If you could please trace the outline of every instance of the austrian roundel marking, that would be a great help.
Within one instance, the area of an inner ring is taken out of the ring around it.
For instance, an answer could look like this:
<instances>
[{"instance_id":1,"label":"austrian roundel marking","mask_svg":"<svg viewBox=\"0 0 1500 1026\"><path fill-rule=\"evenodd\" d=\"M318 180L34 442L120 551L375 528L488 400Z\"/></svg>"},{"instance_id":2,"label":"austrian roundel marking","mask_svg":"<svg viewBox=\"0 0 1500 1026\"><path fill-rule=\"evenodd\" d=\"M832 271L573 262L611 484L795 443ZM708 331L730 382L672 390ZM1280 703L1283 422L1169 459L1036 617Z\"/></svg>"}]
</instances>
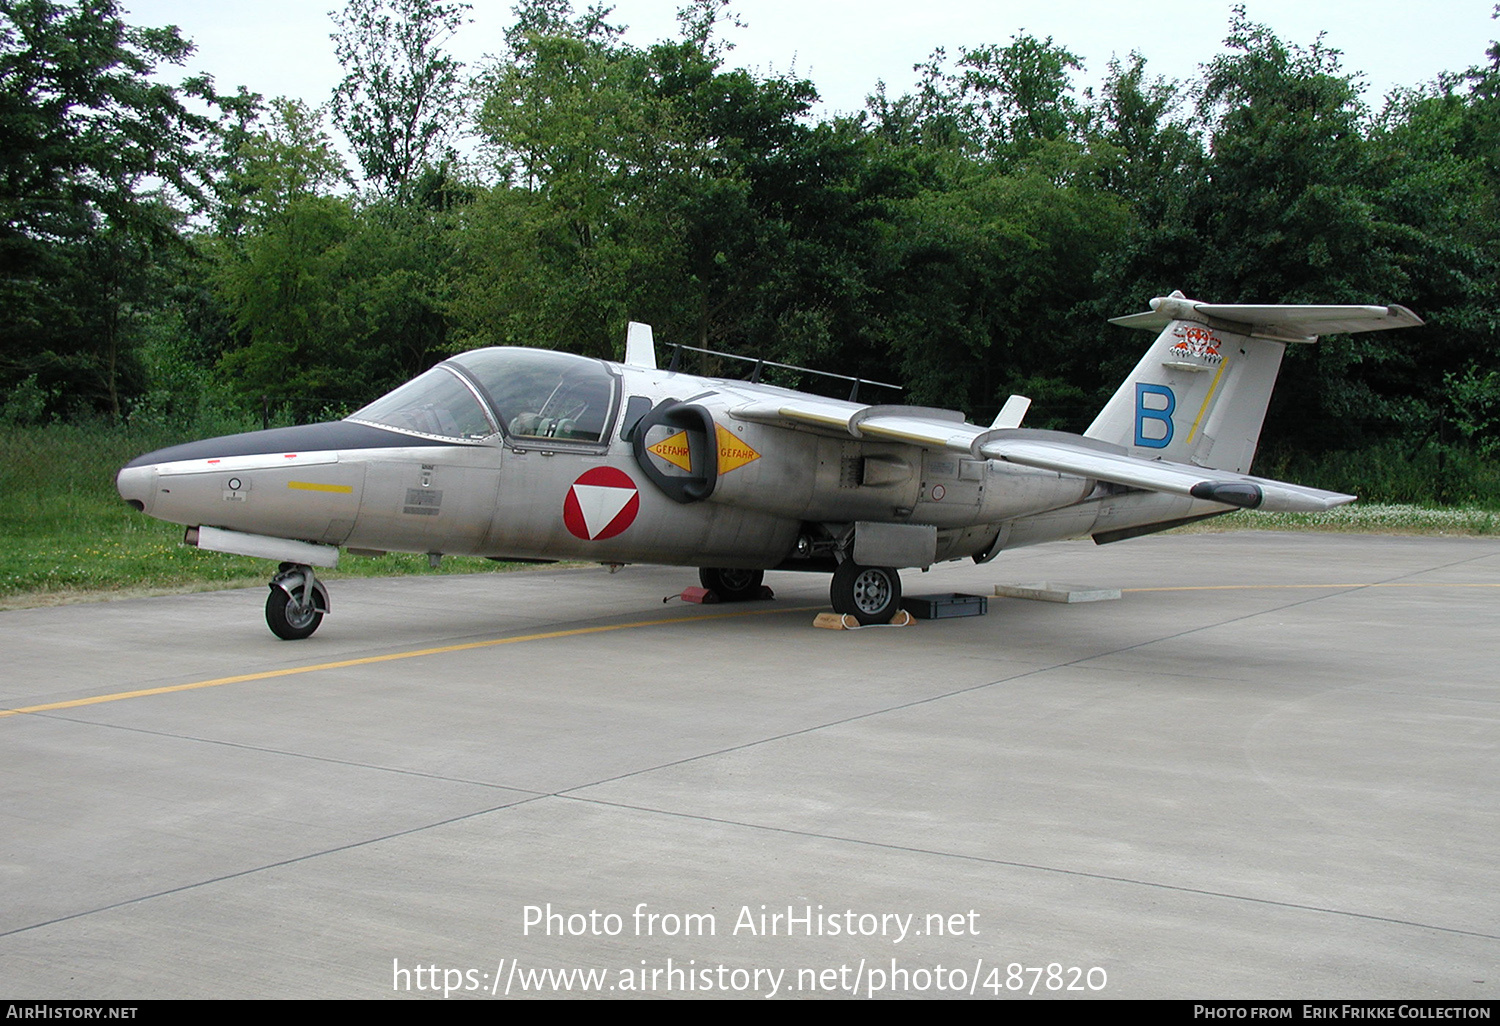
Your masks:
<instances>
[{"instance_id":1,"label":"austrian roundel marking","mask_svg":"<svg viewBox=\"0 0 1500 1026\"><path fill-rule=\"evenodd\" d=\"M563 521L570 533L583 540L605 540L619 535L631 525L639 512L640 500L636 484L627 474L613 467L601 466L589 470L577 478L569 490L563 505Z\"/></svg>"}]
</instances>

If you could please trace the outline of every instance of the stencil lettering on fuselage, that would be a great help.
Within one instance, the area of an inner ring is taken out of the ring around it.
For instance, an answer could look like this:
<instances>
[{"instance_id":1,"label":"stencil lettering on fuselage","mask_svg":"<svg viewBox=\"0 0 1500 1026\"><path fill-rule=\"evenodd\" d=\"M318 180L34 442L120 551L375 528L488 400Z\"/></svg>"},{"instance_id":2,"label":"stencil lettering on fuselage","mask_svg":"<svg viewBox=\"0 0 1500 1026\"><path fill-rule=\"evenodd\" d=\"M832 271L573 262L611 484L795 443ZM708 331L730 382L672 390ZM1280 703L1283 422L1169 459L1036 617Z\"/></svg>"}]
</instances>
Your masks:
<instances>
[{"instance_id":1,"label":"stencil lettering on fuselage","mask_svg":"<svg viewBox=\"0 0 1500 1026\"><path fill-rule=\"evenodd\" d=\"M647 451L686 472L691 473L693 468L687 431L678 432L647 448Z\"/></svg>"},{"instance_id":2,"label":"stencil lettering on fuselage","mask_svg":"<svg viewBox=\"0 0 1500 1026\"><path fill-rule=\"evenodd\" d=\"M728 473L760 458L761 454L721 425L716 424L716 438L718 450L718 470L720 475Z\"/></svg>"}]
</instances>

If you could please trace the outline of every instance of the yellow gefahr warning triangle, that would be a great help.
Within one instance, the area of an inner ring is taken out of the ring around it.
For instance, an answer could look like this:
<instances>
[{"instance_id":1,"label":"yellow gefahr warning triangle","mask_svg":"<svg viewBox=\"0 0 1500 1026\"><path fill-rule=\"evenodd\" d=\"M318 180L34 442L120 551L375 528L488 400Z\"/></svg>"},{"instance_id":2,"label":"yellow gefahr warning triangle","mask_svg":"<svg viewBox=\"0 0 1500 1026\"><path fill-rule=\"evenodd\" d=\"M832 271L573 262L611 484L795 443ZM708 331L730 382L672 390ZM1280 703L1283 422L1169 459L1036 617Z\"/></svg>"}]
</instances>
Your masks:
<instances>
[{"instance_id":1,"label":"yellow gefahr warning triangle","mask_svg":"<svg viewBox=\"0 0 1500 1026\"><path fill-rule=\"evenodd\" d=\"M653 445L648 447L647 451L688 473L693 472L687 431L680 431Z\"/></svg>"},{"instance_id":2,"label":"yellow gefahr warning triangle","mask_svg":"<svg viewBox=\"0 0 1500 1026\"><path fill-rule=\"evenodd\" d=\"M734 470L760 458L760 454L721 425L715 424L718 449L718 470L721 475Z\"/></svg>"}]
</instances>

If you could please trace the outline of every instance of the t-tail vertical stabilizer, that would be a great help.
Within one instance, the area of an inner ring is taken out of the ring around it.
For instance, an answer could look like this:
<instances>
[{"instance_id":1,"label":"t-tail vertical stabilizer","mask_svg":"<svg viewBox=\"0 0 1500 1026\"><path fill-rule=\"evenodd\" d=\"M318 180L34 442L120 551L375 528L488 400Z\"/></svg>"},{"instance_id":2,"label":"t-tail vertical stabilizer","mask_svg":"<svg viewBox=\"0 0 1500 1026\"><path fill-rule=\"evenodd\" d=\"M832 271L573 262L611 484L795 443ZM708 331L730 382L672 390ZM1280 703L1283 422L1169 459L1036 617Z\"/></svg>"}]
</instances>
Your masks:
<instances>
[{"instance_id":1,"label":"t-tail vertical stabilizer","mask_svg":"<svg viewBox=\"0 0 1500 1026\"><path fill-rule=\"evenodd\" d=\"M1248 474L1286 343L1314 343L1320 334L1358 332L1421 325L1420 319L1402 306L1341 306L1206 304L1176 293L1151 300L1149 312L1112 319L1111 324L1161 331L1153 344L1084 435L1126 447L1133 456Z\"/></svg>"}]
</instances>

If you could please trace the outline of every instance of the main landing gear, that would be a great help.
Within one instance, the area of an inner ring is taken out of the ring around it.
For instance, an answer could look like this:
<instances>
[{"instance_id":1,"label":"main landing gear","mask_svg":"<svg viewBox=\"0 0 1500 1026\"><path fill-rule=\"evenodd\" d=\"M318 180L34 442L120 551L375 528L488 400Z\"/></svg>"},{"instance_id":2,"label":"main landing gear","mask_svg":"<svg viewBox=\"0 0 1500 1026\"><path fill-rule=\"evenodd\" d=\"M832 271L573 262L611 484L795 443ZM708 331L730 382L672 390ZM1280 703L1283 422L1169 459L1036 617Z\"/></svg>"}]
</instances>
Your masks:
<instances>
[{"instance_id":1,"label":"main landing gear","mask_svg":"<svg viewBox=\"0 0 1500 1026\"><path fill-rule=\"evenodd\" d=\"M834 610L842 615L853 615L861 625L888 623L900 608L901 598L901 585L898 572L895 568L863 566L845 558L838 566L833 575L830 590L831 600Z\"/></svg>"},{"instance_id":2,"label":"main landing gear","mask_svg":"<svg viewBox=\"0 0 1500 1026\"><path fill-rule=\"evenodd\" d=\"M265 609L266 621L273 634L284 640L298 640L308 637L317 630L330 607L326 587L316 579L311 565L280 563L278 574L272 579Z\"/></svg>"},{"instance_id":3,"label":"main landing gear","mask_svg":"<svg viewBox=\"0 0 1500 1026\"><path fill-rule=\"evenodd\" d=\"M764 574L762 570L727 568L700 568L699 575L702 587L717 594L720 600L724 602L748 601L760 598Z\"/></svg>"},{"instance_id":4,"label":"main landing gear","mask_svg":"<svg viewBox=\"0 0 1500 1026\"><path fill-rule=\"evenodd\" d=\"M889 623L900 609L902 590L898 571L894 568L864 566L846 558L833 573L830 589L831 604L837 613L852 616L862 625ZM700 568L699 575L702 587L716 594L720 602L750 601L761 597L764 571L724 568Z\"/></svg>"}]
</instances>

